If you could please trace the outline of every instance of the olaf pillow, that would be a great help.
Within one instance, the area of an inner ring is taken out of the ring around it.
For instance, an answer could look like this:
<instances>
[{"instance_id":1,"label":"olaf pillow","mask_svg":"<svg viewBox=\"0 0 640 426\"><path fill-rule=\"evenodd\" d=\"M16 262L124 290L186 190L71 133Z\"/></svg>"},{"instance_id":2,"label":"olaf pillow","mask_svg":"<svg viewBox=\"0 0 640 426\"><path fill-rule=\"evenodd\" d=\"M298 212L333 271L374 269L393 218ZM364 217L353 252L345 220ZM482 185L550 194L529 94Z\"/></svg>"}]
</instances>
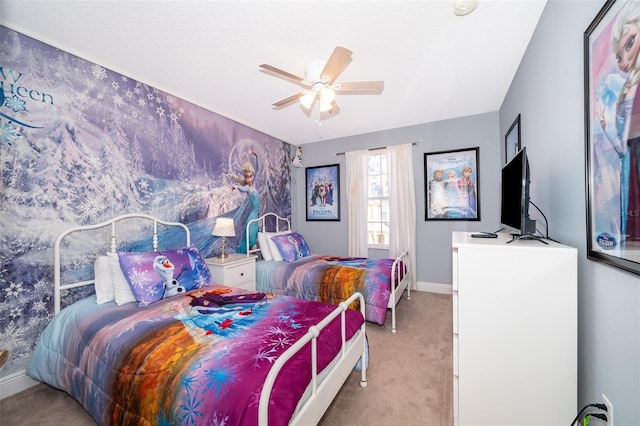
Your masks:
<instances>
[{"instance_id":1,"label":"olaf pillow","mask_svg":"<svg viewBox=\"0 0 640 426\"><path fill-rule=\"evenodd\" d=\"M118 255L121 267L139 307L143 307L161 299L184 293L191 290L211 285L213 282L209 270L197 249L193 246L172 250L144 253L137 253L119 252Z\"/></svg>"}]
</instances>

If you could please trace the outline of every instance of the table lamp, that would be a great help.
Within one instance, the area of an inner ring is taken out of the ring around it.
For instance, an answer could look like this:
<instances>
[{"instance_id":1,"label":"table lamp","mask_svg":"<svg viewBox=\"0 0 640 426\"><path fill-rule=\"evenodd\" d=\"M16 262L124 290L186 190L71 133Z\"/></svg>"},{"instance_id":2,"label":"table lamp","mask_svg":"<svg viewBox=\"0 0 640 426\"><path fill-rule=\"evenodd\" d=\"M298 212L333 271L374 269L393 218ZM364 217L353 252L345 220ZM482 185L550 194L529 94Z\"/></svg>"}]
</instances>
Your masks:
<instances>
[{"instance_id":1,"label":"table lamp","mask_svg":"<svg viewBox=\"0 0 640 426\"><path fill-rule=\"evenodd\" d=\"M225 253L225 243L226 237L231 237L235 236L234 222L232 218L227 218L221 217L217 218L212 234L213 236L217 236L222 238L222 250L220 256L217 258L224 259L229 256Z\"/></svg>"}]
</instances>

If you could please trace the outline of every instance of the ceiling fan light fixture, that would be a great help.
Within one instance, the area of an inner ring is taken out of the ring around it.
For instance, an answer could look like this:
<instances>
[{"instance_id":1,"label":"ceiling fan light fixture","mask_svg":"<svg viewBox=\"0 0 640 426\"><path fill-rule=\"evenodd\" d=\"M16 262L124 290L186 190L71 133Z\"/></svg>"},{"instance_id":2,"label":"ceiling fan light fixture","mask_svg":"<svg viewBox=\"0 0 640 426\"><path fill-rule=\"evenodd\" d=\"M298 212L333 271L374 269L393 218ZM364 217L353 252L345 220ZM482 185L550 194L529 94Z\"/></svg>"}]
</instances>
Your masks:
<instances>
[{"instance_id":1,"label":"ceiling fan light fixture","mask_svg":"<svg viewBox=\"0 0 640 426\"><path fill-rule=\"evenodd\" d=\"M272 104L273 108L279 108L297 101L308 111L313 109L317 97L321 112L338 113L340 109L335 100L338 91L346 93L381 93L384 86L384 81L353 81L344 83L336 83L335 80L349 63L351 59L352 51L341 46L336 46L328 61L312 61L306 64L304 78L267 64L261 64L260 68L267 71L292 80L302 86L303 90L295 94Z\"/></svg>"},{"instance_id":2,"label":"ceiling fan light fixture","mask_svg":"<svg viewBox=\"0 0 640 426\"><path fill-rule=\"evenodd\" d=\"M333 107L333 104L330 102L325 102L321 101L320 104L320 112L322 113L331 111Z\"/></svg>"},{"instance_id":3,"label":"ceiling fan light fixture","mask_svg":"<svg viewBox=\"0 0 640 426\"><path fill-rule=\"evenodd\" d=\"M310 109L315 99L316 95L317 94L313 91L310 90L305 92L303 96L300 97L300 102L306 109Z\"/></svg>"},{"instance_id":4,"label":"ceiling fan light fixture","mask_svg":"<svg viewBox=\"0 0 640 426\"><path fill-rule=\"evenodd\" d=\"M327 104L331 104L335 99L336 93L335 95L335 91L332 88L328 87L323 87L320 91L319 95L321 103Z\"/></svg>"}]
</instances>

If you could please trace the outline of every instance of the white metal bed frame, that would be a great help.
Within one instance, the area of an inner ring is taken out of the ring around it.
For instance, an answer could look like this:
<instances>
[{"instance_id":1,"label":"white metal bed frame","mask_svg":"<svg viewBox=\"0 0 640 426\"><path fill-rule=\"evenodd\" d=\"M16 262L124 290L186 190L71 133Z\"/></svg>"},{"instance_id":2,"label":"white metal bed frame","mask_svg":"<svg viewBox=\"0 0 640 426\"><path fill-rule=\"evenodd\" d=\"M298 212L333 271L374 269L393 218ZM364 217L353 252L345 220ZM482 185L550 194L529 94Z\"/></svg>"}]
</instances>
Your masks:
<instances>
[{"instance_id":1,"label":"white metal bed frame","mask_svg":"<svg viewBox=\"0 0 640 426\"><path fill-rule=\"evenodd\" d=\"M115 254L117 248L116 227L116 223L128 219L147 219L153 222L153 239L151 251L158 251L158 231L157 227L158 223L168 226L176 226L181 227L185 230L186 236L186 245L190 246L190 232L188 227L182 223L165 221L146 214L125 214L101 223L70 228L59 235L55 242L54 249L54 313L58 314L61 308L61 291L84 286L94 284L94 279L67 284L61 284L62 269L61 260L61 249L64 239L71 234L78 232L94 230L111 226L111 231L109 251Z\"/></svg>"},{"instance_id":2,"label":"white metal bed frame","mask_svg":"<svg viewBox=\"0 0 640 426\"><path fill-rule=\"evenodd\" d=\"M408 252L404 252L394 260L391 270L391 285L392 287L389 301L387 307L392 313L392 325L391 330L394 335L397 331L396 324L396 306L405 290L407 290L407 299L411 300L411 293L409 271L407 266L408 256ZM260 252L259 245L255 248L250 247L249 229L253 223L257 223L259 232L267 232L266 227L266 219L270 217L274 217L275 223L275 231L268 231L270 232L291 231L291 224L289 219L280 216L275 213L269 212L257 218L252 220L247 223L245 231L246 249L247 256ZM403 277L400 281L396 278L401 276ZM286 228L280 225L286 225Z\"/></svg>"},{"instance_id":3,"label":"white metal bed frame","mask_svg":"<svg viewBox=\"0 0 640 426\"><path fill-rule=\"evenodd\" d=\"M365 305L363 295L356 293L340 304L319 323L310 327L308 332L281 355L270 369L262 389L259 405L258 425L263 426L268 425L268 408L271 392L277 377L285 363L307 344L311 343L311 373L312 379L308 387L311 395L297 410L289 423L293 425L317 424L357 363L361 359L361 375L360 384L363 388L367 386L366 371L368 364L366 346L366 321L350 340L346 340L346 312L350 304L356 300L360 301L360 312L365 318ZM184 223L164 221L149 215L136 213L122 215L102 223L71 228L59 235L54 244L54 310L56 315L61 310L61 291L94 284L94 279L65 284L61 284L62 274L61 253L64 239L73 233L111 227L109 250L115 254L117 249L116 223L128 219L146 219L153 222L153 251L158 251L158 224L181 227L185 232L186 245L191 246L190 230ZM341 323L341 348L330 369L319 374L318 367L317 339L321 330L339 315Z\"/></svg>"}]
</instances>

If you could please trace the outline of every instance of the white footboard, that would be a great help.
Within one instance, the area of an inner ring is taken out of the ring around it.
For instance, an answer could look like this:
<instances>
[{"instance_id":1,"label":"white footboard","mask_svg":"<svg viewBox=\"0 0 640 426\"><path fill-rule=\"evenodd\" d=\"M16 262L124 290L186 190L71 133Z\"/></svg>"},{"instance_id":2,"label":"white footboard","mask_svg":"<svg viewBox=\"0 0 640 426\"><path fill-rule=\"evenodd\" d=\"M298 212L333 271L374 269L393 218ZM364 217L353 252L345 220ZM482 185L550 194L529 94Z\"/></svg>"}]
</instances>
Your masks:
<instances>
[{"instance_id":1,"label":"white footboard","mask_svg":"<svg viewBox=\"0 0 640 426\"><path fill-rule=\"evenodd\" d=\"M407 253L404 252L396 258L392 265L391 278L391 293L388 305L387 307L392 310L392 333L396 333L396 306L400 299L405 289L407 289L407 299L410 299L410 286L408 285L410 281L407 265ZM398 278L402 275L402 279Z\"/></svg>"},{"instance_id":2,"label":"white footboard","mask_svg":"<svg viewBox=\"0 0 640 426\"><path fill-rule=\"evenodd\" d=\"M302 404L290 423L304 425L317 424L360 358L362 359L361 366L361 387L366 387L366 369L367 363L365 322L352 338L348 341L346 340L345 321L345 313L352 302L359 299L361 315L365 318L365 304L363 296L359 293L355 293L350 298L343 302L320 322L314 326L310 327L309 331L278 358L269 372L262 390L259 405L259 426L268 426L268 407L272 389L277 377L285 363L308 343L311 342L312 372L312 380L310 385L311 393L310 397ZM337 356L331 369L319 383L317 367L317 339L321 330L339 315L341 316L341 337L342 344L341 351Z\"/></svg>"}]
</instances>

